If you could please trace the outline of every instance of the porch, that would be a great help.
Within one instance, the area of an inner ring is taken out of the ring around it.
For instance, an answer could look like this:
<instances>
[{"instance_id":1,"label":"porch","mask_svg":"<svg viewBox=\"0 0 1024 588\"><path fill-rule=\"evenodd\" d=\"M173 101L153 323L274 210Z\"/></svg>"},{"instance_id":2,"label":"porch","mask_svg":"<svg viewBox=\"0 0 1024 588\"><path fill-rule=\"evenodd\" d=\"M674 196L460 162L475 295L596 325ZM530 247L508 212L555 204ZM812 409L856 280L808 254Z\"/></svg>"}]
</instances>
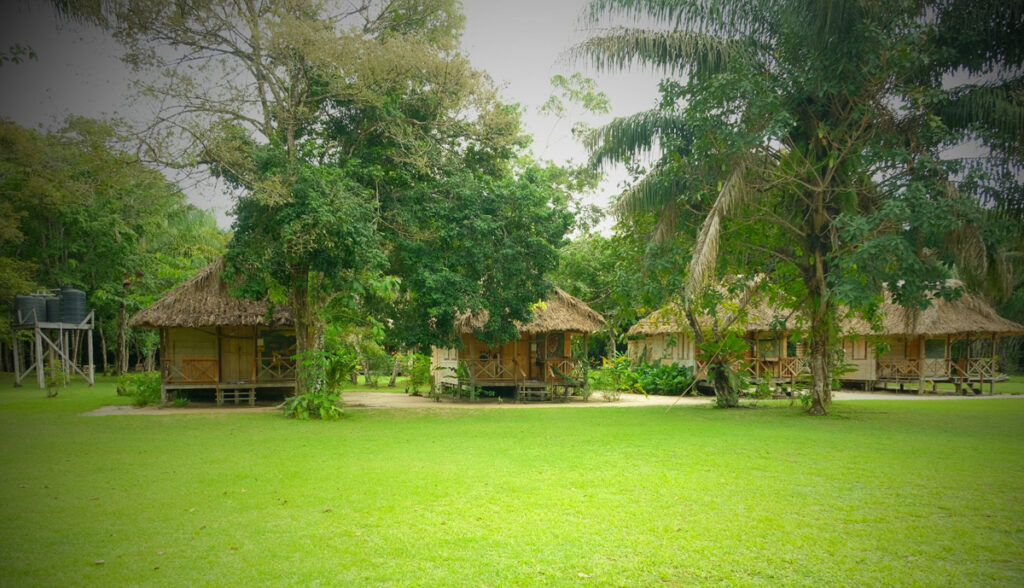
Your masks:
<instances>
[{"instance_id":1,"label":"porch","mask_svg":"<svg viewBox=\"0 0 1024 588\"><path fill-rule=\"evenodd\" d=\"M902 391L907 383L917 382L919 391L929 382L934 393L939 382L953 382L957 394L964 393L964 387L977 393L984 389L985 384L989 384L989 393L994 394L994 383L1006 377L998 373L995 357L973 357L954 359L924 358L896 359L877 359L877 372L878 380L886 390L889 384L896 383Z\"/></svg>"},{"instance_id":2,"label":"porch","mask_svg":"<svg viewBox=\"0 0 1024 588\"><path fill-rule=\"evenodd\" d=\"M216 402L219 407L229 400L237 405L244 401L251 406L255 405L257 389L278 389L287 388L294 389L296 364L294 359L277 354L254 358L248 376L235 369L230 379L223 378L221 361L216 357L163 357L160 363L162 388L161 393L163 403L169 402L169 392L175 390L188 390L211 389L215 391Z\"/></svg>"},{"instance_id":3,"label":"porch","mask_svg":"<svg viewBox=\"0 0 1024 588\"><path fill-rule=\"evenodd\" d=\"M587 364L585 360L569 358L536 359L528 366L524 366L516 359L494 359L460 359L455 370L455 379L442 380L442 386L450 391L455 396L465 395L466 390L481 388L510 388L514 390L515 400L519 402L530 400L565 400L577 394L587 384Z\"/></svg>"}]
</instances>

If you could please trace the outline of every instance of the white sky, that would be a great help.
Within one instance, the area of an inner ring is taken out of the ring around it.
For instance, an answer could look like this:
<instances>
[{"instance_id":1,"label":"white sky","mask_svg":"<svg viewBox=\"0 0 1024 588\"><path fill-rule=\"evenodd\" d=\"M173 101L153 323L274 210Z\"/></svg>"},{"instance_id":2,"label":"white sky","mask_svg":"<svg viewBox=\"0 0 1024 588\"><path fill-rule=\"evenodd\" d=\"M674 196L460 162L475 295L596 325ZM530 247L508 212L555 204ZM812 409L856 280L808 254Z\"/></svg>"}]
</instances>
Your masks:
<instances>
[{"instance_id":1,"label":"white sky","mask_svg":"<svg viewBox=\"0 0 1024 588\"><path fill-rule=\"evenodd\" d=\"M655 101L658 76L648 71L600 76L580 64L565 63L560 57L564 51L584 36L578 29L578 17L587 0L463 0L467 22L462 45L475 66L488 72L502 90L505 101L520 103L525 109L524 121L527 131L534 136L533 151L537 157L561 163L586 161L586 151L571 137L570 128L574 120L560 120L537 114L537 109L551 95L550 78L557 73L568 75L578 70L598 80L599 88L609 95L613 109L613 115L588 121L597 124L651 107ZM70 114L100 118L132 113L127 88L130 77L125 66L119 62L120 48L93 28L57 23L48 3L30 2L31 10L21 3L0 2L0 46L5 50L14 43L30 45L39 58L0 67L0 115L26 126L57 126ZM193 202L202 208L214 210L222 227L227 228L231 220L225 215L231 204L229 198L217 189L187 190ZM611 170L598 193L589 199L603 206L625 176L621 170ZM580 110L570 110L570 116L580 116Z\"/></svg>"}]
</instances>

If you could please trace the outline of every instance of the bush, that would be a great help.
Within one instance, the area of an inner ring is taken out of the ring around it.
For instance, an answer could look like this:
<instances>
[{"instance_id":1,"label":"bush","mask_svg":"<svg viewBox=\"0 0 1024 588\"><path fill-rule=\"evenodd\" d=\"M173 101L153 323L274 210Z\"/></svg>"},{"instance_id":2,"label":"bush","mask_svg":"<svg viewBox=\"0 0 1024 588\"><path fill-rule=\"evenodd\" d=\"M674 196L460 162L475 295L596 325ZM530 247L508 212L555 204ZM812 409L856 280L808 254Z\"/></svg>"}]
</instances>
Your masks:
<instances>
[{"instance_id":1,"label":"bush","mask_svg":"<svg viewBox=\"0 0 1024 588\"><path fill-rule=\"evenodd\" d=\"M652 364L641 362L634 366L627 356L620 356L610 360L604 359L602 368L594 372L591 382L593 389L623 391L646 394L667 395L681 395L688 392L694 393L693 386L696 379L692 368L675 364Z\"/></svg>"},{"instance_id":2,"label":"bush","mask_svg":"<svg viewBox=\"0 0 1024 588\"><path fill-rule=\"evenodd\" d=\"M312 390L304 394L291 396L276 407L281 409L286 417L302 420L317 418L324 420L333 420L342 417L340 389L344 378L353 364L353 356L337 350L333 353L319 350L310 350L297 357L307 372L308 384Z\"/></svg>"},{"instance_id":3,"label":"bush","mask_svg":"<svg viewBox=\"0 0 1024 588\"><path fill-rule=\"evenodd\" d=\"M118 377L116 388L118 395L132 397L134 405L140 407L150 405L158 405L161 401L161 380L159 371L133 375L123 374Z\"/></svg>"},{"instance_id":4,"label":"bush","mask_svg":"<svg viewBox=\"0 0 1024 588\"><path fill-rule=\"evenodd\" d=\"M419 354L412 354L412 363L407 384L406 392L416 396L419 392L420 388L430 388L431 384L431 360L430 356Z\"/></svg>"},{"instance_id":5,"label":"bush","mask_svg":"<svg viewBox=\"0 0 1024 588\"><path fill-rule=\"evenodd\" d=\"M305 394L288 397L278 408L282 409L285 416L301 420L305 420L318 418L322 420L335 420L343 416L343 411L340 405L341 397L336 393L322 390Z\"/></svg>"}]
</instances>

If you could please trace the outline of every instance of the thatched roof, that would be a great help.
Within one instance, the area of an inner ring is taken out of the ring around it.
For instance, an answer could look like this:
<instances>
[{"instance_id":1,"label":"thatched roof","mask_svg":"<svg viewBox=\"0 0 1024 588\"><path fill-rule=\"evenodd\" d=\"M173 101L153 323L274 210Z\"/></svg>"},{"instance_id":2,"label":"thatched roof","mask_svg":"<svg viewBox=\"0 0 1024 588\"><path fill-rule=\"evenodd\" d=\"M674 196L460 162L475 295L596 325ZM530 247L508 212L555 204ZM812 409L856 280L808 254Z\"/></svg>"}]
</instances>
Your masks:
<instances>
[{"instance_id":1,"label":"thatched roof","mask_svg":"<svg viewBox=\"0 0 1024 588\"><path fill-rule=\"evenodd\" d=\"M627 335L648 336L681 332L693 332L681 306L674 303L670 303L642 319L630 328ZM764 302L755 300L751 304L744 319L734 323L731 327L752 332L762 332L780 329L786 330L795 328L794 313L786 309L774 309ZM696 316L698 324L702 330L711 329L713 322L712 317L705 315ZM720 324L728 323L732 316L728 312L718 318Z\"/></svg>"},{"instance_id":2,"label":"thatched roof","mask_svg":"<svg viewBox=\"0 0 1024 588\"><path fill-rule=\"evenodd\" d=\"M234 298L229 294L228 287L219 276L224 270L224 260L222 256L181 285L166 294L151 306L139 312L131 319L130 324L137 327L166 328L171 327L194 328L220 326L293 326L294 322L290 308L277 306L269 320L267 316L269 305L266 301L256 301Z\"/></svg>"},{"instance_id":3,"label":"thatched roof","mask_svg":"<svg viewBox=\"0 0 1024 588\"><path fill-rule=\"evenodd\" d=\"M535 309L533 319L527 325L517 324L520 333L527 334L554 332L570 332L593 333L602 330L607 324L603 317L583 302L556 287L551 296ZM471 315L465 313L456 320L456 329L463 333L470 333L483 327L489 319L489 313L485 310Z\"/></svg>"},{"instance_id":4,"label":"thatched roof","mask_svg":"<svg viewBox=\"0 0 1024 588\"><path fill-rule=\"evenodd\" d=\"M895 303L888 293L880 311L882 318L882 331L873 331L869 322L858 318L847 319L843 324L843 334L860 335L907 336L913 337L922 336L970 335L993 336L1024 335L1024 326L999 316L991 305L982 298L966 291L960 281L950 280L947 285L961 290L961 295L955 302L931 296L931 305L923 310L905 308Z\"/></svg>"},{"instance_id":5,"label":"thatched roof","mask_svg":"<svg viewBox=\"0 0 1024 588\"><path fill-rule=\"evenodd\" d=\"M1024 326L999 316L992 307L981 298L963 290L959 300L951 301L933 297L931 307L920 311L906 308L894 303L889 293L879 313L883 318L881 331L873 331L869 322L858 318L849 318L843 321L842 331L844 335L916 336L921 335L939 336L972 334L987 336L1024 335ZM670 304L656 311L640 321L629 330L628 335L647 336L679 332L692 332L682 310L678 305ZM770 331L779 319L785 319L787 328L795 328L792 312L782 309L772 309L762 300L754 299L746 320L736 326L747 331ZM708 317L700 316L697 321L703 329L711 325ZM949 286L964 288L960 282L951 281Z\"/></svg>"}]
</instances>

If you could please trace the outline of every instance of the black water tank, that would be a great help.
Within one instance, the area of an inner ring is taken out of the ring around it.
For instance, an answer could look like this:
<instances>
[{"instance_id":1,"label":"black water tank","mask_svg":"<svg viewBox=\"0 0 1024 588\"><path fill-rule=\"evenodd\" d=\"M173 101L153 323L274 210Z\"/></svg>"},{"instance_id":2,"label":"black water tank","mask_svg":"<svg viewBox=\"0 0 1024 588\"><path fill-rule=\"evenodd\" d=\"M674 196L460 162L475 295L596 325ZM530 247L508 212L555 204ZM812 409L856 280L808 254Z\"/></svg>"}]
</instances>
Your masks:
<instances>
[{"instance_id":1,"label":"black water tank","mask_svg":"<svg viewBox=\"0 0 1024 588\"><path fill-rule=\"evenodd\" d=\"M17 295L15 298L15 305L16 315L15 319L18 324L30 325L39 322L44 322L46 319L46 305L45 298L40 295Z\"/></svg>"},{"instance_id":2,"label":"black water tank","mask_svg":"<svg viewBox=\"0 0 1024 588\"><path fill-rule=\"evenodd\" d=\"M62 286L61 291L60 314L61 318L60 322L78 324L85 320L86 316L86 296L84 292L73 288L70 286Z\"/></svg>"},{"instance_id":3,"label":"black water tank","mask_svg":"<svg viewBox=\"0 0 1024 588\"><path fill-rule=\"evenodd\" d=\"M46 322L54 323L61 322L61 298L57 296L45 296L46 312Z\"/></svg>"},{"instance_id":4,"label":"black water tank","mask_svg":"<svg viewBox=\"0 0 1024 588\"><path fill-rule=\"evenodd\" d=\"M34 304L33 297L29 295L15 295L15 313L14 320L16 324L32 324L35 322L33 312L35 308Z\"/></svg>"}]
</instances>

